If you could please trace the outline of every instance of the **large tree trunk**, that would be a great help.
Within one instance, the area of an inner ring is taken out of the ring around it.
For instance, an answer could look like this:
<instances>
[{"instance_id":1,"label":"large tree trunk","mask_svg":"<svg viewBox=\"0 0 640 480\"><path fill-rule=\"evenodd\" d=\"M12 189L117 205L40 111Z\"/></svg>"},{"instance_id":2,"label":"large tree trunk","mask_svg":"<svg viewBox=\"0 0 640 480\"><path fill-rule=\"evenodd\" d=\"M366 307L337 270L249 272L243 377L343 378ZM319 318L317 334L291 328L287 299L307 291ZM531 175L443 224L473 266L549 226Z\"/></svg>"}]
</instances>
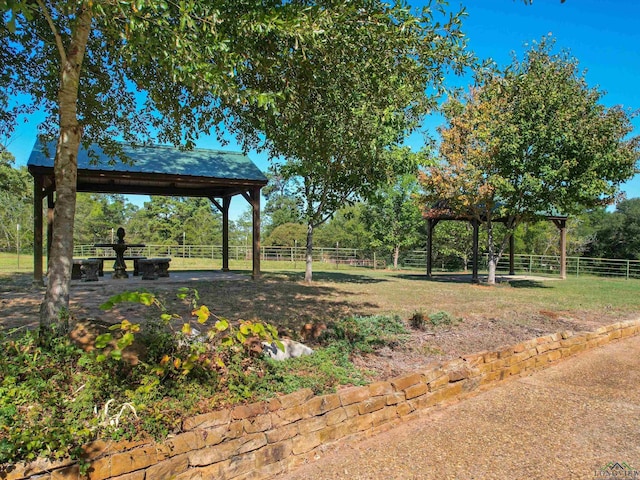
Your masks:
<instances>
[{"instance_id":1,"label":"large tree trunk","mask_svg":"<svg viewBox=\"0 0 640 480\"><path fill-rule=\"evenodd\" d=\"M306 253L305 276L305 282L310 283L312 282L312 273L313 251L313 225L309 222L306 243Z\"/></svg>"},{"instance_id":2,"label":"large tree trunk","mask_svg":"<svg viewBox=\"0 0 640 480\"><path fill-rule=\"evenodd\" d=\"M91 10L83 5L79 10L74 32L66 52L56 31L61 61L60 85L58 95L59 117L59 135L54 164L54 171L56 187L56 200L54 212L53 230L48 269L48 280L46 292L40 310L40 334L42 338L52 335L66 334L68 329L68 311L73 249L73 233L76 199L77 177L77 158L82 132L77 116L77 103L81 68L91 27Z\"/></svg>"}]
</instances>

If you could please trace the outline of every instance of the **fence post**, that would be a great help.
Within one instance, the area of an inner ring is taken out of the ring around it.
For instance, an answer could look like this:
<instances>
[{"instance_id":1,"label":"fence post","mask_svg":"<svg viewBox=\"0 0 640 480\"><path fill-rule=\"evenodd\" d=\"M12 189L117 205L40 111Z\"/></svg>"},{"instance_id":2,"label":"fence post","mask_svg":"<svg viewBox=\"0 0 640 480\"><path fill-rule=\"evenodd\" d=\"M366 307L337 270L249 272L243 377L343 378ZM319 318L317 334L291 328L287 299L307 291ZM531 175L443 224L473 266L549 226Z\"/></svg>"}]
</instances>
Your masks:
<instances>
[{"instance_id":1,"label":"fence post","mask_svg":"<svg viewBox=\"0 0 640 480\"><path fill-rule=\"evenodd\" d=\"M630 260L627 260L626 275L626 279L629 280L630 266Z\"/></svg>"},{"instance_id":2,"label":"fence post","mask_svg":"<svg viewBox=\"0 0 640 480\"><path fill-rule=\"evenodd\" d=\"M531 275L532 271L533 255L530 255L529 258L529 272Z\"/></svg>"},{"instance_id":3,"label":"fence post","mask_svg":"<svg viewBox=\"0 0 640 480\"><path fill-rule=\"evenodd\" d=\"M578 279L579 275L580 258L581 257L577 257L576 268L576 276Z\"/></svg>"}]
</instances>

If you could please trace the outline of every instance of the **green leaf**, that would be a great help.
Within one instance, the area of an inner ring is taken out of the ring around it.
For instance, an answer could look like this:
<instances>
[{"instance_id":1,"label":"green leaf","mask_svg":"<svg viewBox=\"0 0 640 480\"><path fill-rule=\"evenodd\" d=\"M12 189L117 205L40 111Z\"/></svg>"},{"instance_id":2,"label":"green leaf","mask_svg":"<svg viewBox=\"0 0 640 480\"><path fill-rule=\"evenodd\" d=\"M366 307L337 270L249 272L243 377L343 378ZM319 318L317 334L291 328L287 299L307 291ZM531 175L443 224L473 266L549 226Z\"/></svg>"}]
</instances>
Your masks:
<instances>
[{"instance_id":1,"label":"green leaf","mask_svg":"<svg viewBox=\"0 0 640 480\"><path fill-rule=\"evenodd\" d=\"M98 335L95 340L94 346L98 349L102 349L106 347L112 340L113 338L111 334L109 333L103 333L105 334Z\"/></svg>"},{"instance_id":2,"label":"green leaf","mask_svg":"<svg viewBox=\"0 0 640 480\"><path fill-rule=\"evenodd\" d=\"M227 330L229 328L229 324L227 320L225 319L221 319L217 321L214 326L216 330L218 330L220 332Z\"/></svg>"}]
</instances>

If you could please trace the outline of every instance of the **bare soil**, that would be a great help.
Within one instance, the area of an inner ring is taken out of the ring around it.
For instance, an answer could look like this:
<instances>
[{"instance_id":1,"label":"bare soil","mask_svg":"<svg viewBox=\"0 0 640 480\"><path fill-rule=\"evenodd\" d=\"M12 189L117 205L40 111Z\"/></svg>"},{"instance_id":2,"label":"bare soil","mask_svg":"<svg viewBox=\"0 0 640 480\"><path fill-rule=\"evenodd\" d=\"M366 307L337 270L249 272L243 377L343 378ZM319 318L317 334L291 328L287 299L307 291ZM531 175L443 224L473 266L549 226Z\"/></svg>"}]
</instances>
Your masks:
<instances>
[{"instance_id":1,"label":"bare soil","mask_svg":"<svg viewBox=\"0 0 640 480\"><path fill-rule=\"evenodd\" d=\"M349 315L395 314L410 326L410 318L417 312L445 311L457 320L449 324L434 326L427 321L424 329L409 329L410 334L405 341L353 359L354 363L368 372L371 380L382 380L415 370L427 364L512 344L528 339L560 331L591 331L599 326L637 317L637 310L595 304L582 309L580 300L567 309L544 289L547 281L538 279L520 279L526 288L480 287L456 280L415 284L411 278L384 277L376 278L354 275L324 277L309 285L289 276L270 274L255 282L244 275L210 276L183 279L177 274L165 282L144 283L131 281L121 283L105 280L95 283L72 282L70 309L75 321L101 325L123 321L155 321L157 312L141 305L123 304L106 312L99 308L109 297L125 290L151 289L166 303L170 311L189 317L190 308L175 299L175 292L180 287L187 286L198 290L201 304L207 305L215 314L232 320L259 319L276 325L284 335L314 345L313 338L304 338L305 325L322 326ZM17 276L0 282L0 329L37 328L38 309L45 289L31 286L30 278Z\"/></svg>"}]
</instances>

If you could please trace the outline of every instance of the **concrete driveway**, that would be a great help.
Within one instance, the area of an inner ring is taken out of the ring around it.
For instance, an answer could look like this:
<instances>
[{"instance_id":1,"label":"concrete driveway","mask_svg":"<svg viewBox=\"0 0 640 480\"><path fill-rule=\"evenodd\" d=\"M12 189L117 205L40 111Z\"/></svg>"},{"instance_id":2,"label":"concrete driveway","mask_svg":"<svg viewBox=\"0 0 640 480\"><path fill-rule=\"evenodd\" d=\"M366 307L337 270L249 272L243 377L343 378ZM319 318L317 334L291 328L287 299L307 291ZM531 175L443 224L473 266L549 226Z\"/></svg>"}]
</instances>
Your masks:
<instances>
[{"instance_id":1,"label":"concrete driveway","mask_svg":"<svg viewBox=\"0 0 640 480\"><path fill-rule=\"evenodd\" d=\"M640 479L640 335L585 352L531 376L511 380L471 398L435 411L427 411L417 420L364 440L341 446L317 461L275 478L279 480L342 479L542 479L608 479L613 478Z\"/></svg>"}]
</instances>

